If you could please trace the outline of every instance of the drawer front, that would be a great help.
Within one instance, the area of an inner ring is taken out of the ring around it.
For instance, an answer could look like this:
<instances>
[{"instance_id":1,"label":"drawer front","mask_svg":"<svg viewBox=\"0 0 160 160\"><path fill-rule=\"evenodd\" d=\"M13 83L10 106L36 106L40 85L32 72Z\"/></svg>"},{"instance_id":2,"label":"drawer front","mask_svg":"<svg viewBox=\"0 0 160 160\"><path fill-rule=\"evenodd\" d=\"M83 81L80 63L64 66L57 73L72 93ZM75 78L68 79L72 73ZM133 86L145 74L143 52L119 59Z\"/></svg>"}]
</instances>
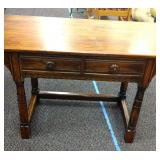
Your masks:
<instances>
[{"instance_id":1,"label":"drawer front","mask_svg":"<svg viewBox=\"0 0 160 160\"><path fill-rule=\"evenodd\" d=\"M136 61L120 60L94 60L90 59L85 61L85 72L88 73L95 73L112 74L143 74L144 72L145 66L145 62L143 61Z\"/></svg>"},{"instance_id":2,"label":"drawer front","mask_svg":"<svg viewBox=\"0 0 160 160\"><path fill-rule=\"evenodd\" d=\"M22 70L33 70L50 71L64 71L75 72L80 71L80 67L81 61L79 59L73 58L62 58L48 57L50 58L42 57L21 57L21 66Z\"/></svg>"}]
</instances>

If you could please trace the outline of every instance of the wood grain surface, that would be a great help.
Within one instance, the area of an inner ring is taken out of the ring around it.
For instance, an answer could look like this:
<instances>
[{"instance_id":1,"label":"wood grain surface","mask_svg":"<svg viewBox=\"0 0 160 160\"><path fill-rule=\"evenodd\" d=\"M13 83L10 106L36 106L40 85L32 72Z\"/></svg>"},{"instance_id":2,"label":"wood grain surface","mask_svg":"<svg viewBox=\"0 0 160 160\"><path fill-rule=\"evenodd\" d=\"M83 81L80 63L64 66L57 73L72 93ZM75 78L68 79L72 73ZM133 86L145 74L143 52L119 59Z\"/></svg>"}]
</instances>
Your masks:
<instances>
[{"instance_id":1,"label":"wood grain surface","mask_svg":"<svg viewBox=\"0 0 160 160\"><path fill-rule=\"evenodd\" d=\"M81 19L59 18L46 17L26 16L5 16L4 21L4 46L5 52L20 52L25 51L37 53L42 52L54 53L57 54L61 52L71 54L77 54L92 55L96 54L101 55L109 54L113 55L130 56L137 56L156 57L156 32L154 23L140 22L127 22L111 21L103 20Z\"/></svg>"}]
</instances>

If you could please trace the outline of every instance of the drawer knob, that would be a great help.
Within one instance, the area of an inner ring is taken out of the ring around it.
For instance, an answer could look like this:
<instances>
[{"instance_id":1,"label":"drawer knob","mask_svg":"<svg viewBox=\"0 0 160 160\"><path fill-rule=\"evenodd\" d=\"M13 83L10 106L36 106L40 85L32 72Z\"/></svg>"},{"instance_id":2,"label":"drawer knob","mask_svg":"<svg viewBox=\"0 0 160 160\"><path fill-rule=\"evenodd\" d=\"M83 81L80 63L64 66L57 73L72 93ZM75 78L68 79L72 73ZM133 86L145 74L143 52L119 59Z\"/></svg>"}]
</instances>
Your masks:
<instances>
[{"instance_id":1,"label":"drawer knob","mask_svg":"<svg viewBox=\"0 0 160 160\"><path fill-rule=\"evenodd\" d=\"M55 62L47 62L47 64L46 69L49 70L54 70L56 65Z\"/></svg>"},{"instance_id":2,"label":"drawer knob","mask_svg":"<svg viewBox=\"0 0 160 160\"><path fill-rule=\"evenodd\" d=\"M112 73L118 73L119 71L119 66L116 64L112 64L109 68Z\"/></svg>"}]
</instances>

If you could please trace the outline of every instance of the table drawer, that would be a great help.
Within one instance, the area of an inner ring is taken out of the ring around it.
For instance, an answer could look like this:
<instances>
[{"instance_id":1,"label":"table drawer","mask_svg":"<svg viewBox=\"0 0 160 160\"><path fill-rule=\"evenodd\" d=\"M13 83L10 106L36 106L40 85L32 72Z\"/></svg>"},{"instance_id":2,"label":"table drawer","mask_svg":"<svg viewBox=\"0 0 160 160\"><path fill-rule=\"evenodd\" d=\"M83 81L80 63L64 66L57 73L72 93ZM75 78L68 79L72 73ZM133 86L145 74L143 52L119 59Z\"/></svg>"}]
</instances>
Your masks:
<instances>
[{"instance_id":1,"label":"table drawer","mask_svg":"<svg viewBox=\"0 0 160 160\"><path fill-rule=\"evenodd\" d=\"M73 58L62 58L48 57L50 58L42 57L21 57L21 66L22 70L33 70L50 71L64 71L75 72L80 71L80 67L81 61L79 59Z\"/></svg>"},{"instance_id":2,"label":"table drawer","mask_svg":"<svg viewBox=\"0 0 160 160\"><path fill-rule=\"evenodd\" d=\"M120 60L96 60L90 59L85 61L85 72L88 73L95 73L118 74L143 74L145 67L145 62L143 61L136 61Z\"/></svg>"}]
</instances>

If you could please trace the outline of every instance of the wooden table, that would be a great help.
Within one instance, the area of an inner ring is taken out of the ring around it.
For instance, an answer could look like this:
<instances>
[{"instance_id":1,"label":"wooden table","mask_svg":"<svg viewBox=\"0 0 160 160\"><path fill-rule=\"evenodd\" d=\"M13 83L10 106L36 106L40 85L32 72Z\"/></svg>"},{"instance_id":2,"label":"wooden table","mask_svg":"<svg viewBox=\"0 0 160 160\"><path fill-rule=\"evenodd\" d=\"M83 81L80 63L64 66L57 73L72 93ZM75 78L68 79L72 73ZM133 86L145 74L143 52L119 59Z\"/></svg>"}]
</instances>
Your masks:
<instances>
[{"instance_id":1,"label":"wooden table","mask_svg":"<svg viewBox=\"0 0 160 160\"><path fill-rule=\"evenodd\" d=\"M29 138L31 133L30 125L33 112L36 105L39 99L44 98L50 99L53 98L83 100L90 100L97 101L97 100L118 102L118 107L121 108L122 114L124 118L125 130L125 142L132 143L134 139L136 131L136 126L145 90L148 86L156 71L155 27L155 24L151 23L135 22L124 22L110 21L96 20L76 19L23 16L5 16L4 27L4 40L5 64L10 71L16 84L19 110L20 120L20 129L22 138ZM82 93L54 92L40 91L38 87L38 78L70 79L81 80L115 81L121 82L120 91L118 95L95 94L91 93L87 94ZM126 93L128 82L135 82L138 86L133 106L130 115L127 111ZM28 107L27 108L24 84L24 79L31 76L32 92L31 99Z\"/></svg>"}]
</instances>

